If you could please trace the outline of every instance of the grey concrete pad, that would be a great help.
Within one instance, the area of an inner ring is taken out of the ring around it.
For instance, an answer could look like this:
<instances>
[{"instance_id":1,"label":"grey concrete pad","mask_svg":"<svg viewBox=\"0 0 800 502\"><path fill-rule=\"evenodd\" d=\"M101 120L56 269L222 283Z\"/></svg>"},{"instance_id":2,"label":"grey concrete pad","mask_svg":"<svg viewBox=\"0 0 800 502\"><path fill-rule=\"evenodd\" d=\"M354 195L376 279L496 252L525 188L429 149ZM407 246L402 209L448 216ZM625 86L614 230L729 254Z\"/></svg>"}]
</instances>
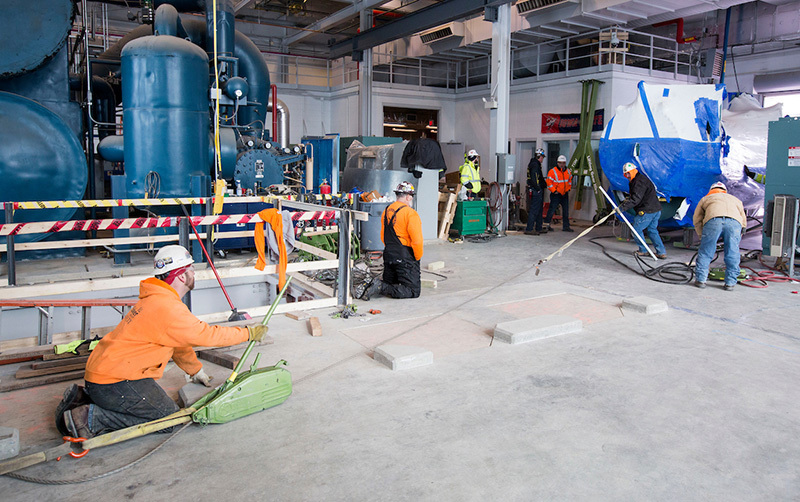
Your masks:
<instances>
[{"instance_id":1,"label":"grey concrete pad","mask_svg":"<svg viewBox=\"0 0 800 502\"><path fill-rule=\"evenodd\" d=\"M201 384L190 382L181 388L178 393L180 407L187 407L194 403L213 389L214 388L206 387Z\"/></svg>"},{"instance_id":2,"label":"grey concrete pad","mask_svg":"<svg viewBox=\"0 0 800 502\"><path fill-rule=\"evenodd\" d=\"M0 460L8 459L17 456L19 453L19 433L18 429L9 427L0 427Z\"/></svg>"},{"instance_id":3,"label":"grey concrete pad","mask_svg":"<svg viewBox=\"0 0 800 502\"><path fill-rule=\"evenodd\" d=\"M665 312L669 309L667 302L665 301L645 296L636 296L638 297L624 299L621 306L624 310L628 310L646 314L653 314Z\"/></svg>"},{"instance_id":4,"label":"grey concrete pad","mask_svg":"<svg viewBox=\"0 0 800 502\"><path fill-rule=\"evenodd\" d=\"M558 315L545 315L500 323L495 326L494 335L497 340L512 344L518 344L565 334L578 332L582 330L582 321L568 316Z\"/></svg>"},{"instance_id":5,"label":"grey concrete pad","mask_svg":"<svg viewBox=\"0 0 800 502\"><path fill-rule=\"evenodd\" d=\"M375 361L379 362L393 370L401 370L414 368L429 365L433 363L433 353L426 349L419 347L387 344L375 348L373 357Z\"/></svg>"}]
</instances>

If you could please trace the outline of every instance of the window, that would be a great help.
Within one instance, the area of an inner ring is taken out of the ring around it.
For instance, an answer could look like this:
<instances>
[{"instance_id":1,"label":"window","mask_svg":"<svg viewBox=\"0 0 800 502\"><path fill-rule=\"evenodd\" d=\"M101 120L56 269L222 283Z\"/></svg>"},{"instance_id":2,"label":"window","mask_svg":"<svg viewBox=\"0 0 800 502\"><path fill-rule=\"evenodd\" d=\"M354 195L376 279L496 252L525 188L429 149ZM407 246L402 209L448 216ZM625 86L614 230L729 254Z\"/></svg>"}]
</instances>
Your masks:
<instances>
[{"instance_id":1,"label":"window","mask_svg":"<svg viewBox=\"0 0 800 502\"><path fill-rule=\"evenodd\" d=\"M800 92L796 92L794 93L769 94L764 96L764 107L769 107L782 102L782 116L788 115L794 117L800 117Z\"/></svg>"}]
</instances>

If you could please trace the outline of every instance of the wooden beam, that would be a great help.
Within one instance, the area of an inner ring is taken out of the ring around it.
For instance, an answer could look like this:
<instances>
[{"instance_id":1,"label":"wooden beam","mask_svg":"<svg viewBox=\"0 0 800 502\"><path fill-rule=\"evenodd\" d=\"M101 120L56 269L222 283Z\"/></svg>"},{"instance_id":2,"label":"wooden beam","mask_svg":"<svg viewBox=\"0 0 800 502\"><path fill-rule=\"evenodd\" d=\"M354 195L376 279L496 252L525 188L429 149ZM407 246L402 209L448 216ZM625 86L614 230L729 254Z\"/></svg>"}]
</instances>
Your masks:
<instances>
[{"instance_id":1,"label":"wooden beam","mask_svg":"<svg viewBox=\"0 0 800 502\"><path fill-rule=\"evenodd\" d=\"M79 379L83 379L84 375L84 370L76 370L70 372L25 379L21 380L17 380L0 382L0 392L6 392L26 388Z\"/></svg>"},{"instance_id":2,"label":"wooden beam","mask_svg":"<svg viewBox=\"0 0 800 502\"><path fill-rule=\"evenodd\" d=\"M66 364L38 369L34 369L31 367L25 368L21 368L15 373L15 378L20 379L24 379L68 372L78 370L84 370L86 366L86 361L79 362L70 364Z\"/></svg>"}]
</instances>

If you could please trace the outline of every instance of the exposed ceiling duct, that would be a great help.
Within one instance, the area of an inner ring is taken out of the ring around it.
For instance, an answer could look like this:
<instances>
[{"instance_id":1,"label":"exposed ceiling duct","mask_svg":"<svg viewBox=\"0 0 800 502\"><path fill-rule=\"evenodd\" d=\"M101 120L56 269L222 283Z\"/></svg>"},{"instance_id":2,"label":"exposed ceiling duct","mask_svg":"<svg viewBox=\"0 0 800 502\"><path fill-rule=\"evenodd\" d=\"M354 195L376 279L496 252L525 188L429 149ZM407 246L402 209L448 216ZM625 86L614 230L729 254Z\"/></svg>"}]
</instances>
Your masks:
<instances>
[{"instance_id":1,"label":"exposed ceiling duct","mask_svg":"<svg viewBox=\"0 0 800 502\"><path fill-rule=\"evenodd\" d=\"M568 3L577 3L577 0L525 0L517 3L516 6L517 10L520 15L527 15L544 8L559 4Z\"/></svg>"},{"instance_id":2,"label":"exposed ceiling duct","mask_svg":"<svg viewBox=\"0 0 800 502\"><path fill-rule=\"evenodd\" d=\"M445 25L421 32L419 35L423 44L429 45L435 42L456 37L464 37L464 24L461 22L452 22Z\"/></svg>"}]
</instances>

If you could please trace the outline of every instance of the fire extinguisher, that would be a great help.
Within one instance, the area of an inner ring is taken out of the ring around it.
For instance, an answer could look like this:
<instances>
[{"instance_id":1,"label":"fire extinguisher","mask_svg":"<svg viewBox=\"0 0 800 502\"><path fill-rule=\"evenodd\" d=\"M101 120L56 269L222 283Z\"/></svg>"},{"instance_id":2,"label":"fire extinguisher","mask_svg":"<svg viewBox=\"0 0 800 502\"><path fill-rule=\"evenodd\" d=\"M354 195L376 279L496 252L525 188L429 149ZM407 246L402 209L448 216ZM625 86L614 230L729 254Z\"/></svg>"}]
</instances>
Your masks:
<instances>
[{"instance_id":1,"label":"fire extinguisher","mask_svg":"<svg viewBox=\"0 0 800 502\"><path fill-rule=\"evenodd\" d=\"M323 180L319 188L320 189L320 193L324 195L327 194L332 194L331 187L328 183L327 180Z\"/></svg>"}]
</instances>

